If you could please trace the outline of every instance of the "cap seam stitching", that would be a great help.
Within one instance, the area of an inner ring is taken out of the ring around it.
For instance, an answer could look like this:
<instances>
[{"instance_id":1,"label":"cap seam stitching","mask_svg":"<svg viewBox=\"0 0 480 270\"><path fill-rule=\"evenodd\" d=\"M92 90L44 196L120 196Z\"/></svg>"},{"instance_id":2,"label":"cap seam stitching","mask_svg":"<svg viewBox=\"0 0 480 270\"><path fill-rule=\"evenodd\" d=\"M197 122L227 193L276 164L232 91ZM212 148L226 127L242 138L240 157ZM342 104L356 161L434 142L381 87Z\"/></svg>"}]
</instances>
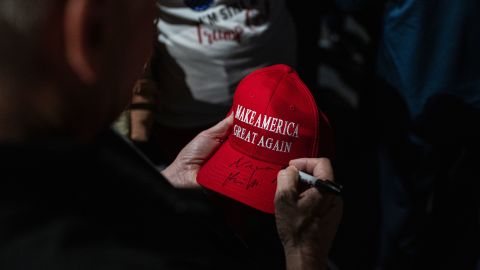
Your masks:
<instances>
[{"instance_id":1,"label":"cap seam stitching","mask_svg":"<svg viewBox=\"0 0 480 270\"><path fill-rule=\"evenodd\" d=\"M271 106L271 102L278 89L281 82L283 82L288 74L289 73L284 73L282 77L277 83L274 89L274 90L270 96L268 103L268 105L263 112L263 115L267 115L266 114ZM258 153L259 149L258 151L257 147L253 147L252 150L251 156L257 156L253 154L255 153ZM270 161L267 161L263 159L258 159L266 162L273 163L281 166L281 164ZM265 135L267 131L265 129L260 135Z\"/></svg>"}]
</instances>

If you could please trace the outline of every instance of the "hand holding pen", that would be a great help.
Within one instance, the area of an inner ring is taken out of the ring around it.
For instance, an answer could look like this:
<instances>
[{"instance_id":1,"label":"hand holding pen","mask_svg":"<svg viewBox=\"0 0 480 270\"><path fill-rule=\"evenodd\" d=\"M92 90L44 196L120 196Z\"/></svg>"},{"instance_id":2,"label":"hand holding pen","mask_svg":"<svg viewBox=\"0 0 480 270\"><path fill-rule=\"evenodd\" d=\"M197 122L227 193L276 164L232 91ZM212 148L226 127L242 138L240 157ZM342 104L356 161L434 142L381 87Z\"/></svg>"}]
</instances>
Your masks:
<instances>
[{"instance_id":1,"label":"hand holding pen","mask_svg":"<svg viewBox=\"0 0 480 270\"><path fill-rule=\"evenodd\" d=\"M275 198L275 215L278 233L283 244L287 261L287 269L327 269L327 262L328 254L341 218L343 208L342 197L336 196L341 190L341 186L333 182L334 177L332 167L328 158L302 158L291 161L289 167L279 172L277 179L277 188ZM302 189L297 185L300 181L308 183L318 188ZM328 181L318 179L329 179ZM315 256L308 255L315 254Z\"/></svg>"}]
</instances>

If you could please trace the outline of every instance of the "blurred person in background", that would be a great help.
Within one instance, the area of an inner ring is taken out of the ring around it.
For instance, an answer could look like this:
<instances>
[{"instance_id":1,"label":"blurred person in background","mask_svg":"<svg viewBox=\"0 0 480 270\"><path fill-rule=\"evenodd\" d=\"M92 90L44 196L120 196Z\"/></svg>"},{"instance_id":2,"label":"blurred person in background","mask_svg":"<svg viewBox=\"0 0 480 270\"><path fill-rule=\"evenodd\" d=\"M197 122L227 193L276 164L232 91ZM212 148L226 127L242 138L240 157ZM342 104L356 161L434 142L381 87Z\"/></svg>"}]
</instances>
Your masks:
<instances>
[{"instance_id":1,"label":"blurred person in background","mask_svg":"<svg viewBox=\"0 0 480 270\"><path fill-rule=\"evenodd\" d=\"M159 16L157 27L158 32L153 55L142 79L137 83L130 108L130 138L152 159L157 163L171 162L182 147L200 131L222 119L230 108L234 92L241 79L254 70L266 66L279 63L295 66L296 58L296 42L294 26L284 0L204 0L200 1L180 0L169 1L157 0ZM158 146L164 141L169 141L169 145Z\"/></svg>"},{"instance_id":2,"label":"blurred person in background","mask_svg":"<svg viewBox=\"0 0 480 270\"><path fill-rule=\"evenodd\" d=\"M377 58L377 71L380 81L377 85L377 118L379 146L379 166L381 221L378 269L473 269L478 261L479 213L478 187L479 172L477 168L480 161L478 156L480 135L477 126L480 121L480 54L478 50L480 43L480 16L480 2L473 0L458 1L438 0L386 0L384 4L383 19ZM352 9L371 8L375 1L336 0L341 7Z\"/></svg>"},{"instance_id":3,"label":"blurred person in background","mask_svg":"<svg viewBox=\"0 0 480 270\"><path fill-rule=\"evenodd\" d=\"M380 238L379 269L473 269L479 257L479 184L480 174L478 169L480 137L477 126L480 121L480 31L479 2L475 0L456 1L440 0L406 0L402 1L386 1L381 42L379 47L378 74L384 83L378 88L378 113L380 128L379 168L382 215Z\"/></svg>"}]
</instances>

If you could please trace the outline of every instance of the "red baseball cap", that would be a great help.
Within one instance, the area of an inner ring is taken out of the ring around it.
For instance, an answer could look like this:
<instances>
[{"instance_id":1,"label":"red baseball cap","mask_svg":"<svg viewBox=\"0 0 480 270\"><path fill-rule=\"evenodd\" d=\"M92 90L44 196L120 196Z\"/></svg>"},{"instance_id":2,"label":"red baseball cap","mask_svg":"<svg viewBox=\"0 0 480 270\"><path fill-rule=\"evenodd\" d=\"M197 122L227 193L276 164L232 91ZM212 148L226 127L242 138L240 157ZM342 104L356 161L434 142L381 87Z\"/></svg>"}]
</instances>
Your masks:
<instances>
[{"instance_id":1,"label":"red baseball cap","mask_svg":"<svg viewBox=\"0 0 480 270\"><path fill-rule=\"evenodd\" d=\"M236 90L231 111L234 115L234 122L232 132L224 143L204 165L198 173L197 182L204 187L262 211L274 214L274 199L277 175L280 170L288 166L290 160L305 157L332 156L333 152L332 132L327 118L319 111L312 95L309 90L291 67L284 65L275 65L254 71L242 80Z\"/></svg>"}]
</instances>

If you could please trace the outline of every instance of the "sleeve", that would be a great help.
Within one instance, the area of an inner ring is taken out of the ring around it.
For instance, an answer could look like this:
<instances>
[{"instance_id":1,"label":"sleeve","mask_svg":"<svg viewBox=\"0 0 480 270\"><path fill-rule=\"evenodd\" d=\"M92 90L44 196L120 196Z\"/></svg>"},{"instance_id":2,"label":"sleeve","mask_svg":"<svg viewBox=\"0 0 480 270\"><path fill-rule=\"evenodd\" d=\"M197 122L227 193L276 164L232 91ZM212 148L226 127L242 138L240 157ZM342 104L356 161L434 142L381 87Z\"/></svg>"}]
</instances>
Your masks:
<instances>
[{"instance_id":1,"label":"sleeve","mask_svg":"<svg viewBox=\"0 0 480 270\"><path fill-rule=\"evenodd\" d=\"M183 237L176 243L172 232L165 232L164 238L153 235L149 232L137 230L128 226L113 226L111 232L105 227L99 230L97 224L92 223L88 224L80 222L68 222L58 221L42 228L18 235L1 248L0 255L0 269L5 270L21 269L76 270L159 270L216 269L253 269L243 261L236 260L212 249L212 243L204 242L205 238L201 237L197 240L191 237ZM186 245L187 238L191 238L192 245Z\"/></svg>"}]
</instances>

